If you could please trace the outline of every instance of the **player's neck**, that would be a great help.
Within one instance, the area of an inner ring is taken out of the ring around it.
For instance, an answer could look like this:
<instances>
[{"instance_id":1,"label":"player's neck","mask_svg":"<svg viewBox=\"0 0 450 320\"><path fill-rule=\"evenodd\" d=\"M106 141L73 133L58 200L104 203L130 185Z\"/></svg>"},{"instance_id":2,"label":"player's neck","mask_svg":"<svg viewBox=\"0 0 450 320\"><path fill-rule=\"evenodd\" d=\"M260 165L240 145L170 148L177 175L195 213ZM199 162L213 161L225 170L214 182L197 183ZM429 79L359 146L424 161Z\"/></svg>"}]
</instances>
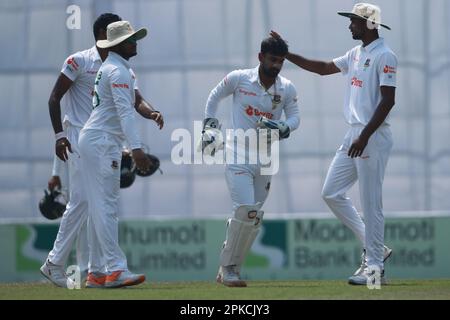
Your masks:
<instances>
[{"instance_id":1,"label":"player's neck","mask_svg":"<svg viewBox=\"0 0 450 320\"><path fill-rule=\"evenodd\" d=\"M98 47L96 47L100 57L103 63L103 61L105 61L108 55L108 51L107 49L103 49Z\"/></svg>"},{"instance_id":2,"label":"player's neck","mask_svg":"<svg viewBox=\"0 0 450 320\"><path fill-rule=\"evenodd\" d=\"M370 32L366 34L366 36L362 39L361 39L363 43L363 47L365 47L369 45L371 43L379 38L379 36L378 32Z\"/></svg>"},{"instance_id":3,"label":"player's neck","mask_svg":"<svg viewBox=\"0 0 450 320\"><path fill-rule=\"evenodd\" d=\"M260 68L259 71L259 77L261 84L267 90L275 83L276 77L270 77L264 74Z\"/></svg>"}]
</instances>

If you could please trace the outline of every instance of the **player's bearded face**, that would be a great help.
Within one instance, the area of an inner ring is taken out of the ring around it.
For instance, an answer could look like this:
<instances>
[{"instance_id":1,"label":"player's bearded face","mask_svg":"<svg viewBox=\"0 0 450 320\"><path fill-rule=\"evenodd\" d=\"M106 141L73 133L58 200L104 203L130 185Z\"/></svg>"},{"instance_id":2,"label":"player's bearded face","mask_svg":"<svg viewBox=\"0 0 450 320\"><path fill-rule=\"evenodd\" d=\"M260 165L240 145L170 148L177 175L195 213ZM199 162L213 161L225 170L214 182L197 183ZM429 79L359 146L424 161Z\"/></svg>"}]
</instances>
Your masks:
<instances>
[{"instance_id":1,"label":"player's bearded face","mask_svg":"<svg viewBox=\"0 0 450 320\"><path fill-rule=\"evenodd\" d=\"M120 44L120 49L119 47L120 53L120 55L127 60L132 57L137 55L137 45L136 41L132 39L128 39Z\"/></svg>"},{"instance_id":2,"label":"player's bearded face","mask_svg":"<svg viewBox=\"0 0 450 320\"><path fill-rule=\"evenodd\" d=\"M283 57L273 55L269 53L262 55L263 59L260 61L261 63L263 73L268 76L273 78L277 77L283 65L285 58Z\"/></svg>"},{"instance_id":3,"label":"player's bearded face","mask_svg":"<svg viewBox=\"0 0 450 320\"><path fill-rule=\"evenodd\" d=\"M356 40L360 40L363 38L365 30L366 27L367 29L367 22L364 20L363 19L351 18L351 22L349 26L349 28L352 34L353 39Z\"/></svg>"}]
</instances>

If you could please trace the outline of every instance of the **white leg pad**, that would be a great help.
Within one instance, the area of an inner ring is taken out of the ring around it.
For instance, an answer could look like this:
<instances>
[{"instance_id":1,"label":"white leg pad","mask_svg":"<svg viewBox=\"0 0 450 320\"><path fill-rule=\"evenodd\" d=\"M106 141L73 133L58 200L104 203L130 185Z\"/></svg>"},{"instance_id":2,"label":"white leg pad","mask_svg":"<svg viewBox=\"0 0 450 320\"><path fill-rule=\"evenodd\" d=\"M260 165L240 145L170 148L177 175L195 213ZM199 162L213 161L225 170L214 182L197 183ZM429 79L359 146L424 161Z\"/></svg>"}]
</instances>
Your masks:
<instances>
[{"instance_id":1,"label":"white leg pad","mask_svg":"<svg viewBox=\"0 0 450 320\"><path fill-rule=\"evenodd\" d=\"M236 209L234 213L234 217L229 219L227 225L227 233L220 257L220 264L223 266L235 265L240 268L259 231L259 230L264 212L260 210L261 204L253 205L243 205Z\"/></svg>"}]
</instances>

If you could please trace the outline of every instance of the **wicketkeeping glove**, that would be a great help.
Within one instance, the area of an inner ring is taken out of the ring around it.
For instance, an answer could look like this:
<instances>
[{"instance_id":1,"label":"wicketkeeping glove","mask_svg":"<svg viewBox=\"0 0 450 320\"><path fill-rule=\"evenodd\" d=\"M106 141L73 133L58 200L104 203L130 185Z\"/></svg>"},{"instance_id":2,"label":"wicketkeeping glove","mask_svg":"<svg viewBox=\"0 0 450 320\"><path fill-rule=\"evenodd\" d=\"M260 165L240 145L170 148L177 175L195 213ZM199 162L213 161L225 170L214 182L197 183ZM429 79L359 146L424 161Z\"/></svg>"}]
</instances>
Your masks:
<instances>
[{"instance_id":1,"label":"wicketkeeping glove","mask_svg":"<svg viewBox=\"0 0 450 320\"><path fill-rule=\"evenodd\" d=\"M264 117L260 117L257 122L257 127L260 128L264 128L272 130L278 130L280 139L285 139L289 137L290 133L290 129L288 125L283 121L279 120L271 120Z\"/></svg>"},{"instance_id":2,"label":"wicketkeeping glove","mask_svg":"<svg viewBox=\"0 0 450 320\"><path fill-rule=\"evenodd\" d=\"M206 118L203 122L203 126L202 137L197 146L197 150L210 155L214 156L217 151L223 149L224 145L223 135L220 129L219 121L215 118Z\"/></svg>"}]
</instances>

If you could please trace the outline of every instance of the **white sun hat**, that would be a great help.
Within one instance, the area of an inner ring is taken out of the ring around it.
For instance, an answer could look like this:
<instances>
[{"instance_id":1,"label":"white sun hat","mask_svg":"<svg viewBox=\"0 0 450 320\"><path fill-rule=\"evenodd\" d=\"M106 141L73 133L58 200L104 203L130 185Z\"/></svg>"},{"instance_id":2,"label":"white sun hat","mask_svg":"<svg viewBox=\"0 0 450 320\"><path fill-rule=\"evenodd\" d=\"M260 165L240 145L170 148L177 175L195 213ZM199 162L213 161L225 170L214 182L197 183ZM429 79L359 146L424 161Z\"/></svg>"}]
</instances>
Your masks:
<instances>
[{"instance_id":1,"label":"white sun hat","mask_svg":"<svg viewBox=\"0 0 450 320\"><path fill-rule=\"evenodd\" d=\"M135 32L131 25L128 21L118 21L112 23L107 26L107 40L97 40L96 45L100 48L109 48L119 44L129 38L134 36L137 41L143 38L147 35L147 28L142 28Z\"/></svg>"},{"instance_id":2,"label":"white sun hat","mask_svg":"<svg viewBox=\"0 0 450 320\"><path fill-rule=\"evenodd\" d=\"M381 9L377 6L372 4L366 3L358 3L354 5L352 12L338 12L339 15L351 18L360 18L368 21L374 24L375 27L378 28L381 26L391 31L390 27L381 23Z\"/></svg>"}]
</instances>

